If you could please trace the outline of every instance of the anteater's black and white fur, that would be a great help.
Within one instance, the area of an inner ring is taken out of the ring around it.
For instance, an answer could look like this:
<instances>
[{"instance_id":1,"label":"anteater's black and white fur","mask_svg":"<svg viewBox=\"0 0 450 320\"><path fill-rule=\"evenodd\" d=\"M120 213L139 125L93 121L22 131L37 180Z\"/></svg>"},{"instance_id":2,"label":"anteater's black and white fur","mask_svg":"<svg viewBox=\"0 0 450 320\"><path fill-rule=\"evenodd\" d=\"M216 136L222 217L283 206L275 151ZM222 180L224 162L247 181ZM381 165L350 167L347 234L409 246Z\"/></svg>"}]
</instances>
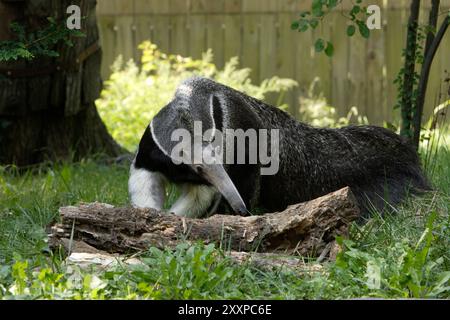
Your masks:
<instances>
[{"instance_id":1,"label":"anteater's black and white fur","mask_svg":"<svg viewBox=\"0 0 450 320\"><path fill-rule=\"evenodd\" d=\"M171 210L178 214L201 216L218 209L218 201L222 200L222 208L229 200L203 173L194 166L173 164L165 149L168 145L167 134L183 122L199 120L223 130L227 128L258 129L270 129L279 129L280 139L280 153L279 172L274 175L260 175L260 165L224 165L224 169L234 184L247 209L251 210L258 206L270 211L281 210L289 205L313 199L349 185L358 201L365 217L373 208L382 211L399 203L408 194L430 189L430 185L422 172L418 156L412 145L398 135L384 128L373 126L350 126L338 129L318 128L299 122L283 111L245 94L205 78L192 78L182 83L178 89L173 100L155 117L143 136L135 159L132 165L129 186L132 203L137 206L161 208L164 196L164 182L168 180L183 186L182 194Z\"/></svg>"}]
</instances>

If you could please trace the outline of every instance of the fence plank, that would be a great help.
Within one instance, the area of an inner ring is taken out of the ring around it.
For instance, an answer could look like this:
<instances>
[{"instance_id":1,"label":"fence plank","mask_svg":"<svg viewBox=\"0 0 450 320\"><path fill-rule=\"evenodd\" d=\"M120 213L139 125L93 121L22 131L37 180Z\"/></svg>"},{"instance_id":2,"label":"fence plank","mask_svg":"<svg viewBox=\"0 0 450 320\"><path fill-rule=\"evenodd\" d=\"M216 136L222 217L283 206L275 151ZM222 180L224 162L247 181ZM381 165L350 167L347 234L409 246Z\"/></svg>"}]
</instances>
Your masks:
<instances>
[{"instance_id":1,"label":"fence plank","mask_svg":"<svg viewBox=\"0 0 450 320\"><path fill-rule=\"evenodd\" d=\"M348 22L347 18L339 14L333 14L333 25L336 26L331 32L331 37L334 47L334 54L331 61L332 67L332 84L330 101L336 109L339 116L344 116L349 108L349 101L348 96L350 81L348 76L349 70L349 48L351 39L346 35L346 26Z\"/></svg>"},{"instance_id":2,"label":"fence plank","mask_svg":"<svg viewBox=\"0 0 450 320\"><path fill-rule=\"evenodd\" d=\"M324 52L319 52L321 53L314 52L312 61L314 70L320 79L320 86L324 94L327 98L331 97L331 87L332 85L331 80L332 76L331 73L332 69L331 64L331 58L327 56ZM325 42L332 40L330 37L331 25L325 23L319 25L316 29L312 31L312 39L311 46L314 46L315 41L321 37Z\"/></svg>"},{"instance_id":3,"label":"fence plank","mask_svg":"<svg viewBox=\"0 0 450 320\"><path fill-rule=\"evenodd\" d=\"M187 16L183 14L178 14L170 17L171 26L170 49L171 53L178 54L186 57L189 53L189 34L186 27L187 23Z\"/></svg>"},{"instance_id":4,"label":"fence plank","mask_svg":"<svg viewBox=\"0 0 450 320\"><path fill-rule=\"evenodd\" d=\"M202 13L207 13L211 14L216 13L223 13L224 11L224 4L225 0L213 0L215 1L207 0L199 0L199 2L203 3L201 7L205 11ZM194 1L194 3L196 2L198 1ZM226 0L228 1L230 0Z\"/></svg>"},{"instance_id":5,"label":"fence plank","mask_svg":"<svg viewBox=\"0 0 450 320\"><path fill-rule=\"evenodd\" d=\"M240 13L242 9L242 0L228 0L224 2L224 12L227 13Z\"/></svg>"},{"instance_id":6,"label":"fence plank","mask_svg":"<svg viewBox=\"0 0 450 320\"><path fill-rule=\"evenodd\" d=\"M279 12L286 13L293 13L297 16L301 11L305 11L310 9L312 4L308 1L288 0L277 0L278 4L278 8Z\"/></svg>"},{"instance_id":7,"label":"fence plank","mask_svg":"<svg viewBox=\"0 0 450 320\"><path fill-rule=\"evenodd\" d=\"M186 14L189 12L190 8L190 1L188 0L165 0L165 2L169 2L169 13L172 15L181 15Z\"/></svg>"},{"instance_id":8,"label":"fence plank","mask_svg":"<svg viewBox=\"0 0 450 320\"><path fill-rule=\"evenodd\" d=\"M382 29L380 30L375 29L371 31L370 37L367 41L366 64L366 77L365 81L366 85L366 108L365 106L366 114L368 110L370 110L369 121L372 123L382 123L385 118L389 115L386 108L387 104L384 93L385 87L384 60L384 34ZM376 5L383 6L383 0L372 0L372 4Z\"/></svg>"},{"instance_id":9,"label":"fence plank","mask_svg":"<svg viewBox=\"0 0 450 320\"><path fill-rule=\"evenodd\" d=\"M305 32L295 32L295 38L294 42L296 47L294 59L294 78L300 84L296 91L296 97L305 96L308 92L309 88L312 82L317 75L314 66L313 56L312 49L312 32L309 31ZM297 99L293 114L297 117L299 114L299 103Z\"/></svg>"},{"instance_id":10,"label":"fence plank","mask_svg":"<svg viewBox=\"0 0 450 320\"><path fill-rule=\"evenodd\" d=\"M260 76L261 80L265 79L272 76L276 74L277 50L277 34L276 25L278 21L276 15L269 14L265 14L261 16L260 21L261 39L259 48L260 52Z\"/></svg>"},{"instance_id":11,"label":"fence plank","mask_svg":"<svg viewBox=\"0 0 450 320\"><path fill-rule=\"evenodd\" d=\"M201 15L196 14L189 16L189 37L190 41L189 45L190 55L195 58L201 58L203 53L207 50L206 37L206 15Z\"/></svg>"},{"instance_id":12,"label":"fence plank","mask_svg":"<svg viewBox=\"0 0 450 320\"><path fill-rule=\"evenodd\" d=\"M385 52L386 74L387 90L386 90L388 110L393 108L397 102L397 97L398 93L397 86L394 82L400 70L404 65L401 58L402 52L406 39L406 20L407 18L405 12L401 10L390 10L385 13L387 16L387 22L384 27L385 39ZM399 110L391 113L393 115L387 120L391 121L400 118Z\"/></svg>"},{"instance_id":13,"label":"fence plank","mask_svg":"<svg viewBox=\"0 0 450 320\"><path fill-rule=\"evenodd\" d=\"M106 79L110 73L110 67L116 57L119 53L118 48L116 45L116 32L114 31L115 19L112 17L105 16L98 19L98 24L100 35L100 39L102 50L102 57L101 74L103 79Z\"/></svg>"},{"instance_id":14,"label":"fence plank","mask_svg":"<svg viewBox=\"0 0 450 320\"><path fill-rule=\"evenodd\" d=\"M151 27L153 33L153 37L152 42L156 44L163 52L170 53L170 40L171 30L170 18L167 16L157 15L152 16Z\"/></svg>"},{"instance_id":15,"label":"fence plank","mask_svg":"<svg viewBox=\"0 0 450 320\"><path fill-rule=\"evenodd\" d=\"M119 12L117 8L117 2L121 0L112 0L110 1L98 1L97 5L96 10L97 15L114 15L118 13Z\"/></svg>"},{"instance_id":16,"label":"fence plank","mask_svg":"<svg viewBox=\"0 0 450 320\"><path fill-rule=\"evenodd\" d=\"M278 15L277 34L277 46L276 44L277 55L275 75L293 79L295 78L295 66L297 57L295 55L298 38L296 32L291 31L290 27L291 23L297 15L295 14L281 13ZM299 89L297 88L288 93L284 101L290 105L290 110L293 114L297 112L298 106L297 96L296 92Z\"/></svg>"},{"instance_id":17,"label":"fence plank","mask_svg":"<svg viewBox=\"0 0 450 320\"><path fill-rule=\"evenodd\" d=\"M267 10L266 4L264 0L242 0L242 12L254 12L252 13L259 12L263 12Z\"/></svg>"},{"instance_id":18,"label":"fence plank","mask_svg":"<svg viewBox=\"0 0 450 320\"><path fill-rule=\"evenodd\" d=\"M349 94L349 103L348 107L356 106L361 113L366 114L367 107L366 86L365 79L366 81L366 59L365 59L367 47L367 41L359 38L359 34L350 40L349 55Z\"/></svg>"},{"instance_id":19,"label":"fence plank","mask_svg":"<svg viewBox=\"0 0 450 320\"><path fill-rule=\"evenodd\" d=\"M214 56L214 60L216 64L219 68L222 68L224 64L224 48L225 44L224 39L224 15L218 15L209 15L206 17L207 25L207 48L211 48L213 52Z\"/></svg>"},{"instance_id":20,"label":"fence plank","mask_svg":"<svg viewBox=\"0 0 450 320\"><path fill-rule=\"evenodd\" d=\"M259 48L260 52L260 81L269 78L277 74L277 58L279 53L277 46L277 31L278 19L277 15L271 14L263 14L260 21L261 29L260 27L262 37ZM277 104L279 95L274 93L266 95L265 100L273 105Z\"/></svg>"},{"instance_id":21,"label":"fence plank","mask_svg":"<svg viewBox=\"0 0 450 320\"><path fill-rule=\"evenodd\" d=\"M251 78L255 83L260 81L259 69L260 53L259 49L260 33L260 17L257 15L247 15L243 22L242 53L243 51L242 62L243 65L252 69Z\"/></svg>"},{"instance_id":22,"label":"fence plank","mask_svg":"<svg viewBox=\"0 0 450 320\"><path fill-rule=\"evenodd\" d=\"M224 41L225 45L224 50L224 59L226 63L231 58L237 56L239 59L240 63L242 63L242 46L241 48L242 42L242 32L241 28L242 26L241 15L226 15L224 19L225 24L224 37Z\"/></svg>"},{"instance_id":23,"label":"fence plank","mask_svg":"<svg viewBox=\"0 0 450 320\"><path fill-rule=\"evenodd\" d=\"M165 0L164 1L158 0L133 0L134 2L135 13L138 14L166 14L170 13L169 8L169 1ZM99 0L99 2L109 2L109 0ZM118 0L121 1L129 2L131 0Z\"/></svg>"},{"instance_id":24,"label":"fence plank","mask_svg":"<svg viewBox=\"0 0 450 320\"><path fill-rule=\"evenodd\" d=\"M136 16L135 19L135 27L136 25L135 37L136 47L144 41L153 39L153 31L151 27L152 16L146 16L142 15L144 16ZM140 51L138 56L140 60Z\"/></svg>"},{"instance_id":25,"label":"fence plank","mask_svg":"<svg viewBox=\"0 0 450 320\"><path fill-rule=\"evenodd\" d=\"M115 18L116 33L117 41L116 39L117 48L121 53L123 57L124 61L127 61L134 58L135 47L133 39L133 30L132 32L133 16L123 16Z\"/></svg>"}]
</instances>

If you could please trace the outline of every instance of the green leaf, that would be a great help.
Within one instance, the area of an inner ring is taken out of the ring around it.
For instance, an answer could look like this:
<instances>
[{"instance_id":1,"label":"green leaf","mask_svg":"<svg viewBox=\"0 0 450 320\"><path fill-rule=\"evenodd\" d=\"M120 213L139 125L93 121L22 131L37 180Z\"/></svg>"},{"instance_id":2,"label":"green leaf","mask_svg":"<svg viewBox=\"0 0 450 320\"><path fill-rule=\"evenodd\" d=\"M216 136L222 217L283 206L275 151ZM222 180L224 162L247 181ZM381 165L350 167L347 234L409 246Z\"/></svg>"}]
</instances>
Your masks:
<instances>
[{"instance_id":1,"label":"green leaf","mask_svg":"<svg viewBox=\"0 0 450 320\"><path fill-rule=\"evenodd\" d=\"M365 38L369 38L370 34L370 31L366 25L363 21L359 21L358 24L360 34Z\"/></svg>"},{"instance_id":2,"label":"green leaf","mask_svg":"<svg viewBox=\"0 0 450 320\"><path fill-rule=\"evenodd\" d=\"M314 47L315 47L315 51L317 52L321 52L323 51L325 47L325 43L324 40L319 38L319 39L316 40Z\"/></svg>"},{"instance_id":3,"label":"green leaf","mask_svg":"<svg viewBox=\"0 0 450 320\"><path fill-rule=\"evenodd\" d=\"M336 7L337 3L337 0L329 0L328 3L328 8L330 9L334 9L332 8Z\"/></svg>"},{"instance_id":4,"label":"green leaf","mask_svg":"<svg viewBox=\"0 0 450 320\"><path fill-rule=\"evenodd\" d=\"M355 34L356 30L355 26L353 25L349 25L347 28L347 34L350 38L351 37Z\"/></svg>"},{"instance_id":5,"label":"green leaf","mask_svg":"<svg viewBox=\"0 0 450 320\"><path fill-rule=\"evenodd\" d=\"M361 13L361 9L360 6L356 5L354 5L350 12L351 15L355 15L359 13L360 11Z\"/></svg>"},{"instance_id":6,"label":"green leaf","mask_svg":"<svg viewBox=\"0 0 450 320\"><path fill-rule=\"evenodd\" d=\"M293 30L297 30L299 27L299 22L297 21L293 21L291 24L291 29Z\"/></svg>"},{"instance_id":7,"label":"green leaf","mask_svg":"<svg viewBox=\"0 0 450 320\"><path fill-rule=\"evenodd\" d=\"M312 7L312 14L316 17L320 17L324 15L324 13L322 9L323 5L321 0L313 0Z\"/></svg>"},{"instance_id":8,"label":"green leaf","mask_svg":"<svg viewBox=\"0 0 450 320\"><path fill-rule=\"evenodd\" d=\"M431 296L436 296L441 293L441 292L450 291L450 286L446 286L446 285L450 280L450 271L445 271L440 274L438 282L434 287L430 295Z\"/></svg>"},{"instance_id":9,"label":"green leaf","mask_svg":"<svg viewBox=\"0 0 450 320\"><path fill-rule=\"evenodd\" d=\"M317 19L313 19L309 22L311 26L314 30L317 26L318 26L319 22Z\"/></svg>"},{"instance_id":10,"label":"green leaf","mask_svg":"<svg viewBox=\"0 0 450 320\"><path fill-rule=\"evenodd\" d=\"M68 30L64 22L58 24L55 19L51 17L48 17L49 24L41 29L31 32L27 32L24 26L15 22L10 24L10 28L14 36L15 41L0 41L0 61L5 61L23 59L30 60L38 56L58 57L59 55L57 51L55 51L55 45L59 42L63 42L70 47L72 44L70 37L86 37L86 34L78 30Z\"/></svg>"},{"instance_id":11,"label":"green leaf","mask_svg":"<svg viewBox=\"0 0 450 320\"><path fill-rule=\"evenodd\" d=\"M299 30L300 32L304 32L308 30L309 25L309 21L306 19L300 19L299 24Z\"/></svg>"},{"instance_id":12,"label":"green leaf","mask_svg":"<svg viewBox=\"0 0 450 320\"><path fill-rule=\"evenodd\" d=\"M25 49L19 48L18 48L16 52L17 52L18 56L19 56L28 60L32 59L34 57L32 53L29 51Z\"/></svg>"},{"instance_id":13,"label":"green leaf","mask_svg":"<svg viewBox=\"0 0 450 320\"><path fill-rule=\"evenodd\" d=\"M332 57L334 53L334 47L332 43L331 42L327 42L327 45L325 49L325 53L328 57Z\"/></svg>"}]
</instances>

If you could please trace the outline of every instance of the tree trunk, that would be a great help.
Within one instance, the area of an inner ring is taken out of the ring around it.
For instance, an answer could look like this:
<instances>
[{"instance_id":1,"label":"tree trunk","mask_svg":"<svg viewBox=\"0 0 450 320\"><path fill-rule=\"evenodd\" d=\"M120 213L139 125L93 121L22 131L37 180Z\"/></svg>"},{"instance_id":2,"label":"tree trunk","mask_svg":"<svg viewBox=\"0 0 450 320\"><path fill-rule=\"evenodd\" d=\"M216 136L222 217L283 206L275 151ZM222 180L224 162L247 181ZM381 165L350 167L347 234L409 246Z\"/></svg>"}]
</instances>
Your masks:
<instances>
[{"instance_id":1,"label":"tree trunk","mask_svg":"<svg viewBox=\"0 0 450 320\"><path fill-rule=\"evenodd\" d=\"M412 137L412 132L411 128L412 124L412 112L414 91L415 73L416 54L417 44L417 36L420 7L420 0L412 0L410 10L410 14L408 24L406 47L403 81L403 86L401 96L401 112L402 116L401 135L411 139Z\"/></svg>"},{"instance_id":2,"label":"tree trunk","mask_svg":"<svg viewBox=\"0 0 450 320\"><path fill-rule=\"evenodd\" d=\"M69 5L75 4L81 8L81 16L86 18L82 20L82 31L87 37L73 38L74 46L70 47L65 44L58 45L57 50L60 57L37 57L30 61L0 62L0 163L13 163L20 166L37 163L48 159L52 160L73 157L77 159L93 153L104 153L115 156L123 151L109 135L96 110L95 100L99 95L101 87L100 71L101 53L99 46L99 35L96 23L95 0L14 0L0 0L0 21L4 21L0 26L0 41L11 38L8 28L11 21L16 21L33 30L39 30L48 24L47 17L52 17L64 24L68 16L65 11Z\"/></svg>"}]
</instances>

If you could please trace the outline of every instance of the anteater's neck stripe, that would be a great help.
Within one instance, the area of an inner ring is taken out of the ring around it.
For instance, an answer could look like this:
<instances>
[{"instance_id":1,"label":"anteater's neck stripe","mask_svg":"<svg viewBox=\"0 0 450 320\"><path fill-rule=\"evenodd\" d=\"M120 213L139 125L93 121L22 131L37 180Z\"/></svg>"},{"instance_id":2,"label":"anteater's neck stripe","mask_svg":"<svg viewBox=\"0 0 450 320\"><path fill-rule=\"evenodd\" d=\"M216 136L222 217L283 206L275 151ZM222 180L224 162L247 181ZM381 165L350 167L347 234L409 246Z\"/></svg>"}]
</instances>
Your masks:
<instances>
[{"instance_id":1,"label":"anteater's neck stripe","mask_svg":"<svg viewBox=\"0 0 450 320\"><path fill-rule=\"evenodd\" d=\"M210 110L210 115L212 123L212 132L211 139L215 136L216 132L216 124L214 118L214 95L212 94L210 95L210 99L209 103L210 105L209 112Z\"/></svg>"}]
</instances>

